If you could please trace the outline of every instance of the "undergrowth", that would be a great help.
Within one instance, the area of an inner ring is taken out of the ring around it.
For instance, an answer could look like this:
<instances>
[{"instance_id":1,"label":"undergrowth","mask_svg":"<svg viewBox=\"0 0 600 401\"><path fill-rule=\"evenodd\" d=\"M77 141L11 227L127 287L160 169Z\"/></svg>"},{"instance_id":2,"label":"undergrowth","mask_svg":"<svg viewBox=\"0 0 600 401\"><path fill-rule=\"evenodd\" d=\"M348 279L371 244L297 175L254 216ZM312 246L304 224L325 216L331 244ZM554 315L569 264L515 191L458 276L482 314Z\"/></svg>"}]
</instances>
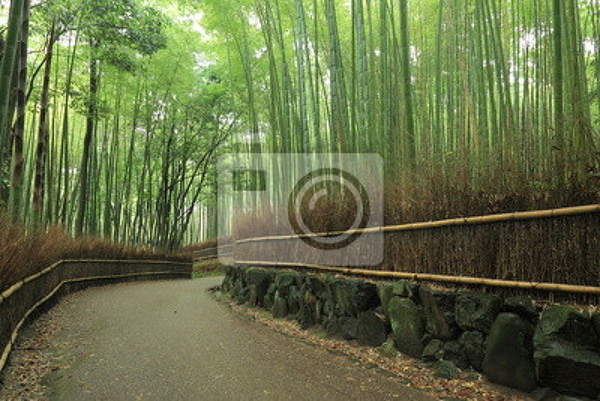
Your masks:
<instances>
[{"instance_id":1,"label":"undergrowth","mask_svg":"<svg viewBox=\"0 0 600 401\"><path fill-rule=\"evenodd\" d=\"M383 199L383 211L372 209L383 216L383 221L373 220L371 226L404 224L519 211L540 210L600 203L600 186L597 182L573 183L557 188L534 181L517 185L508 185L499 178L475 185L470 183L455 184L462 180L453 180L446 176L406 177L386 184L385 188L378 189L384 193L377 194ZM343 200L336 196L320 199L315 208L301 210L306 225L314 232L342 231L351 226L355 216L355 203L353 199ZM250 238L268 235L285 235L291 233L288 221L288 209L285 205L277 209L264 208L235 216L232 235L236 239Z\"/></svg>"},{"instance_id":2,"label":"undergrowth","mask_svg":"<svg viewBox=\"0 0 600 401\"><path fill-rule=\"evenodd\" d=\"M177 261L188 261L192 258L189 252L170 253L144 248L134 248L91 236L79 238L73 238L59 227L54 227L44 230L29 232L21 225L11 223L10 219L4 213L0 213L0 290L4 289L24 278L44 269L52 264L64 259L155 259Z\"/></svg>"},{"instance_id":3,"label":"undergrowth","mask_svg":"<svg viewBox=\"0 0 600 401\"><path fill-rule=\"evenodd\" d=\"M460 226L435 229L386 233L384 252L376 246L367 245L348 247L343 253L335 254L335 261L318 249L304 246L301 241L288 240L238 244L234 250L237 259L310 264L334 264L338 266L356 266L368 269L539 282L563 283L591 286L600 286L600 247L600 214L584 215L535 220L506 222L477 226ZM572 184L559 190L544 188L533 183L512 188L491 182L475 190L471 185L456 186L454 180L409 180L402 184L389 184L385 187L383 222L372 225L393 225L519 211L550 209L600 203L600 193L597 186ZM287 208L276 211L266 209L236 217L233 235L235 239L291 234L287 219ZM341 231L347 229L355 217L351 207L340 198L319 201L314 209L301 211L307 226L314 232Z\"/></svg>"}]
</instances>

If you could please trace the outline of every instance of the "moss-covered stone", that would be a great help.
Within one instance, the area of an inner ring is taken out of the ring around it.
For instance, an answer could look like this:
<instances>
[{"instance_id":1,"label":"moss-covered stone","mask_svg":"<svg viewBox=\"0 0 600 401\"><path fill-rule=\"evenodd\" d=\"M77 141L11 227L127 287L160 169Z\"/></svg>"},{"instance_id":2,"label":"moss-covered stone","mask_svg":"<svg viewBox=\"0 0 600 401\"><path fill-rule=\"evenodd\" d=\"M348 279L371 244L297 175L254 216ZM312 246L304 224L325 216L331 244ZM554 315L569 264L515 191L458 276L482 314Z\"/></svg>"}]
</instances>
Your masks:
<instances>
[{"instance_id":1,"label":"moss-covered stone","mask_svg":"<svg viewBox=\"0 0 600 401\"><path fill-rule=\"evenodd\" d=\"M544 386L550 387L562 393L588 397L594 399L600 396L600 350L598 346L598 338L595 333L591 319L573 308L564 306L552 306L544 311L535 332L534 340L535 350L534 358L536 362L539 382Z\"/></svg>"},{"instance_id":2,"label":"moss-covered stone","mask_svg":"<svg viewBox=\"0 0 600 401\"><path fill-rule=\"evenodd\" d=\"M434 291L421 285L419 289L419 298L424 310L426 325L426 331L434 338L445 340L449 340L455 338L458 332L454 317L455 301L456 297L453 293Z\"/></svg>"},{"instance_id":3,"label":"moss-covered stone","mask_svg":"<svg viewBox=\"0 0 600 401\"><path fill-rule=\"evenodd\" d=\"M341 326L340 324L341 332L341 336L346 340L352 340L358 338L358 319L353 317L345 317L341 319Z\"/></svg>"},{"instance_id":4,"label":"moss-covered stone","mask_svg":"<svg viewBox=\"0 0 600 401\"><path fill-rule=\"evenodd\" d=\"M252 306L257 306L258 304L258 293L257 289L255 285L249 285L247 288L249 293L248 298L248 304Z\"/></svg>"},{"instance_id":5,"label":"moss-covered stone","mask_svg":"<svg viewBox=\"0 0 600 401\"><path fill-rule=\"evenodd\" d=\"M327 322L335 317L335 305L333 301L331 300L326 300L324 301L319 301L323 303L322 304L320 315L320 322L325 325Z\"/></svg>"},{"instance_id":6,"label":"moss-covered stone","mask_svg":"<svg viewBox=\"0 0 600 401\"><path fill-rule=\"evenodd\" d=\"M545 310L543 314L543 321L540 321L538 334L543 337L546 336L557 336L564 340L586 346L595 347L600 346L592 321L589 317L572 307L564 306L552 306Z\"/></svg>"},{"instance_id":7,"label":"moss-covered stone","mask_svg":"<svg viewBox=\"0 0 600 401\"><path fill-rule=\"evenodd\" d=\"M424 325L421 311L413 301L407 298L393 297L388 305L388 314L395 343L399 351L415 358L420 358L423 351L422 339L424 334Z\"/></svg>"},{"instance_id":8,"label":"moss-covered stone","mask_svg":"<svg viewBox=\"0 0 600 401\"><path fill-rule=\"evenodd\" d=\"M228 292L235 299L236 292L240 290L243 286L243 278L238 267L229 267L229 269L222 285L223 285L224 291Z\"/></svg>"},{"instance_id":9,"label":"moss-covered stone","mask_svg":"<svg viewBox=\"0 0 600 401\"><path fill-rule=\"evenodd\" d=\"M325 323L324 327L326 331L329 336L342 336L343 328L342 330L343 320L341 317L331 316Z\"/></svg>"},{"instance_id":10,"label":"moss-covered stone","mask_svg":"<svg viewBox=\"0 0 600 401\"><path fill-rule=\"evenodd\" d=\"M270 283L273 279L274 275L273 271L263 269L259 268L251 268L246 271L246 282L249 284L262 284L266 282Z\"/></svg>"},{"instance_id":11,"label":"moss-covered stone","mask_svg":"<svg viewBox=\"0 0 600 401\"><path fill-rule=\"evenodd\" d=\"M314 304L306 304L306 303L302 305L297 317L298 322L303 329L308 329L316 324L316 313Z\"/></svg>"},{"instance_id":12,"label":"moss-covered stone","mask_svg":"<svg viewBox=\"0 0 600 401\"><path fill-rule=\"evenodd\" d=\"M419 287L421 287L416 283L411 281L405 280L400 280L392 283L392 292L394 296L406 297L415 300L418 296Z\"/></svg>"},{"instance_id":13,"label":"moss-covered stone","mask_svg":"<svg viewBox=\"0 0 600 401\"><path fill-rule=\"evenodd\" d=\"M549 388L538 388L529 394L532 399L536 401L557 401L560 396L560 394L553 390Z\"/></svg>"},{"instance_id":14,"label":"moss-covered stone","mask_svg":"<svg viewBox=\"0 0 600 401\"><path fill-rule=\"evenodd\" d=\"M305 277L304 282L305 287L318 297L325 291L326 287L326 283L322 280L320 276L310 274Z\"/></svg>"},{"instance_id":15,"label":"moss-covered stone","mask_svg":"<svg viewBox=\"0 0 600 401\"><path fill-rule=\"evenodd\" d=\"M531 298L523 296L516 296L505 299L504 304L502 308L502 312L513 313L518 315L528 320L533 323L536 323L539 316L534 302Z\"/></svg>"},{"instance_id":16,"label":"moss-covered stone","mask_svg":"<svg viewBox=\"0 0 600 401\"><path fill-rule=\"evenodd\" d=\"M443 359L451 362L455 364L458 368L463 369L467 369L470 365L469 361L467 357L464 349L461 343L457 341L449 341L444 344L443 349Z\"/></svg>"},{"instance_id":17,"label":"moss-covered stone","mask_svg":"<svg viewBox=\"0 0 600 401\"><path fill-rule=\"evenodd\" d=\"M460 371L451 361L441 360L436 362L433 366L434 371L436 376L442 378L450 380L458 378L460 374Z\"/></svg>"},{"instance_id":18,"label":"moss-covered stone","mask_svg":"<svg viewBox=\"0 0 600 401\"><path fill-rule=\"evenodd\" d=\"M387 358L394 358L398 356L400 354L395 346L394 341L392 336L389 336L387 340L379 347L377 349L378 352L383 356Z\"/></svg>"},{"instance_id":19,"label":"moss-covered stone","mask_svg":"<svg viewBox=\"0 0 600 401\"><path fill-rule=\"evenodd\" d=\"M358 313L376 308L380 302L377 293L377 288L374 284L359 280L347 280L339 279L334 282L334 290L336 307L339 311L340 315L347 316L358 316Z\"/></svg>"},{"instance_id":20,"label":"moss-covered stone","mask_svg":"<svg viewBox=\"0 0 600 401\"><path fill-rule=\"evenodd\" d=\"M427 362L434 362L439 360L443 358L444 354L443 348L445 344L441 340L437 339L433 339L426 345L423 351L422 355L422 359Z\"/></svg>"},{"instance_id":21,"label":"moss-covered stone","mask_svg":"<svg viewBox=\"0 0 600 401\"><path fill-rule=\"evenodd\" d=\"M288 288L287 302L288 304L288 315L292 315L294 316L299 313L303 303L303 295L300 289L296 286L292 286ZM282 290L277 290L280 291Z\"/></svg>"},{"instance_id":22,"label":"moss-covered stone","mask_svg":"<svg viewBox=\"0 0 600 401\"><path fill-rule=\"evenodd\" d=\"M276 287L274 283L271 283L264 298L263 305L265 309L272 309L274 301L276 291Z\"/></svg>"},{"instance_id":23,"label":"moss-covered stone","mask_svg":"<svg viewBox=\"0 0 600 401\"><path fill-rule=\"evenodd\" d=\"M477 330L485 333L489 333L494 322L502 306L502 302L500 298L489 294L473 292L461 292L456 299L455 312L456 322L463 331Z\"/></svg>"},{"instance_id":24,"label":"moss-covered stone","mask_svg":"<svg viewBox=\"0 0 600 401\"><path fill-rule=\"evenodd\" d=\"M239 304L244 304L248 302L249 300L250 295L250 291L248 287L243 284L242 280L238 280L233 286L232 292L232 296L235 301Z\"/></svg>"},{"instance_id":25,"label":"moss-covered stone","mask_svg":"<svg viewBox=\"0 0 600 401\"><path fill-rule=\"evenodd\" d=\"M259 306L265 306L264 299L274 278L274 272L263 269L253 268L246 271L246 280L249 290L249 301L252 305Z\"/></svg>"},{"instance_id":26,"label":"moss-covered stone","mask_svg":"<svg viewBox=\"0 0 600 401\"><path fill-rule=\"evenodd\" d=\"M480 332L474 331L469 331L462 334L459 340L463 347L465 354L467 357L471 366L476 370L481 371L484 357L485 353L484 347L485 339L484 335Z\"/></svg>"},{"instance_id":27,"label":"moss-covered stone","mask_svg":"<svg viewBox=\"0 0 600 401\"><path fill-rule=\"evenodd\" d=\"M306 329L313 326L317 323L317 297L305 286L304 298L297 316L297 319L303 329Z\"/></svg>"},{"instance_id":28,"label":"moss-covered stone","mask_svg":"<svg viewBox=\"0 0 600 401\"><path fill-rule=\"evenodd\" d=\"M566 395L561 395L554 400L555 401L587 401L581 398L575 397L574 397Z\"/></svg>"},{"instance_id":29,"label":"moss-covered stone","mask_svg":"<svg viewBox=\"0 0 600 401\"><path fill-rule=\"evenodd\" d=\"M597 313L592 316L592 320L598 339L599 343L600 341L600 313Z\"/></svg>"},{"instance_id":30,"label":"moss-covered stone","mask_svg":"<svg viewBox=\"0 0 600 401\"><path fill-rule=\"evenodd\" d=\"M323 288L320 293L316 294L320 297L319 298L325 301L330 301L331 303L335 303L335 285L336 279L328 275L321 276L321 281L323 285Z\"/></svg>"},{"instance_id":31,"label":"moss-covered stone","mask_svg":"<svg viewBox=\"0 0 600 401\"><path fill-rule=\"evenodd\" d=\"M297 272L291 271L283 271L277 273L275 277L275 286L282 296L288 296L289 290L292 286L297 286L301 285L302 277Z\"/></svg>"},{"instance_id":32,"label":"moss-covered stone","mask_svg":"<svg viewBox=\"0 0 600 401\"><path fill-rule=\"evenodd\" d=\"M389 303L393 296L406 297L417 301L420 286L416 283L406 280L401 280L394 282L381 283L377 285L377 293L384 311L386 311Z\"/></svg>"},{"instance_id":33,"label":"moss-covered stone","mask_svg":"<svg viewBox=\"0 0 600 401\"><path fill-rule=\"evenodd\" d=\"M361 344L376 347L380 346L386 341L388 334L388 325L384 317L373 311L359 313L357 324L357 338Z\"/></svg>"},{"instance_id":34,"label":"moss-covered stone","mask_svg":"<svg viewBox=\"0 0 600 401\"><path fill-rule=\"evenodd\" d=\"M315 309L318 299L317 297L309 288L305 287L302 292L303 294L303 303L308 305L315 306Z\"/></svg>"},{"instance_id":35,"label":"moss-covered stone","mask_svg":"<svg viewBox=\"0 0 600 401\"><path fill-rule=\"evenodd\" d=\"M288 307L287 302L284 296L283 296L277 291L274 298L274 301L272 309L273 316L276 318L283 318L287 316L288 314Z\"/></svg>"},{"instance_id":36,"label":"moss-covered stone","mask_svg":"<svg viewBox=\"0 0 600 401\"><path fill-rule=\"evenodd\" d=\"M393 296L393 287L391 283L381 283L377 285L377 291L381 306L387 317L387 308L389 303Z\"/></svg>"},{"instance_id":37,"label":"moss-covered stone","mask_svg":"<svg viewBox=\"0 0 600 401\"><path fill-rule=\"evenodd\" d=\"M531 324L516 314L504 313L498 316L488 337L485 357L483 363L483 373L493 382L525 391L532 391L537 387L535 373L535 367L533 359L533 346L532 342L533 328Z\"/></svg>"},{"instance_id":38,"label":"moss-covered stone","mask_svg":"<svg viewBox=\"0 0 600 401\"><path fill-rule=\"evenodd\" d=\"M225 269L225 276L221 284L221 291L225 293L229 293L233 284L234 276L234 274L231 266L226 266Z\"/></svg>"}]
</instances>

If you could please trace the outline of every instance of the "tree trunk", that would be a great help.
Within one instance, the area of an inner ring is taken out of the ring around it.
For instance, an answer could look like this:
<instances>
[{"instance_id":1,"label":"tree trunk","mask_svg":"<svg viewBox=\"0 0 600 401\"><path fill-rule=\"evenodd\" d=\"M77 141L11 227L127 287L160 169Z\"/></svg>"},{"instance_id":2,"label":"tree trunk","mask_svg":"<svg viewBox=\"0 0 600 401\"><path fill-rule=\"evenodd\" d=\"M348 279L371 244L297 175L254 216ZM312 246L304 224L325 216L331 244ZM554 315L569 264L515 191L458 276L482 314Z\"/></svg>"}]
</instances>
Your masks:
<instances>
[{"instance_id":1,"label":"tree trunk","mask_svg":"<svg viewBox=\"0 0 600 401\"><path fill-rule=\"evenodd\" d=\"M71 198L70 195L70 175L69 142L69 131L70 127L69 114L69 105L71 97L71 92L73 73L76 60L76 51L78 47L79 39L79 35L76 35L73 46L72 52L70 58L65 87L63 118L62 129L61 152L61 166L63 166L62 177L63 182L62 186L63 196L60 213L60 221L63 226L69 226L68 211L68 205Z\"/></svg>"},{"instance_id":2,"label":"tree trunk","mask_svg":"<svg viewBox=\"0 0 600 401\"><path fill-rule=\"evenodd\" d=\"M13 149L11 182L10 197L10 207L13 218L18 222L21 218L22 214L23 184L24 162L24 155L23 153L27 98L26 100L27 77L28 44L29 26L29 16L30 0L23 1L23 8L22 28L20 34L18 70L17 99L17 113L13 139Z\"/></svg>"},{"instance_id":3,"label":"tree trunk","mask_svg":"<svg viewBox=\"0 0 600 401\"><path fill-rule=\"evenodd\" d=\"M406 128L405 155L409 167L413 170L416 168L416 146L415 127L413 109L411 73L410 45L409 36L408 17L407 0L400 0L400 19L401 41L401 45L403 69L403 78L405 98L406 120Z\"/></svg>"},{"instance_id":4,"label":"tree trunk","mask_svg":"<svg viewBox=\"0 0 600 401\"><path fill-rule=\"evenodd\" d=\"M565 178L565 169L564 157L566 149L564 149L564 114L563 91L564 86L563 79L562 35L562 11L561 2L564 0L553 0L554 49L554 98L555 140L555 159L556 177L558 185L564 184Z\"/></svg>"},{"instance_id":5,"label":"tree trunk","mask_svg":"<svg viewBox=\"0 0 600 401\"><path fill-rule=\"evenodd\" d=\"M43 81L40 104L40 114L36 158L34 186L33 201L34 223L43 225L43 213L45 193L46 177L46 163L48 155L49 121L49 95L52 65L53 51L55 39L55 25L53 22L48 35L48 39L46 51L46 63Z\"/></svg>"},{"instance_id":6,"label":"tree trunk","mask_svg":"<svg viewBox=\"0 0 600 401\"><path fill-rule=\"evenodd\" d=\"M4 49L0 66L0 183L5 176L6 166L9 154L6 147L9 137L9 108L16 56L19 40L19 33L21 29L23 11L24 7L23 4L25 0L12 0L10 8L6 38ZM0 199L5 198L4 189L0 187Z\"/></svg>"},{"instance_id":7,"label":"tree trunk","mask_svg":"<svg viewBox=\"0 0 600 401\"><path fill-rule=\"evenodd\" d=\"M78 211L76 222L75 232L77 236L81 236L84 232L89 196L90 161L92 153L92 147L96 124L97 108L98 76L98 68L95 49L96 45L92 40L90 46L91 50L90 63L89 88L89 95L88 114L86 120L86 130L83 147L80 176L80 191Z\"/></svg>"}]
</instances>

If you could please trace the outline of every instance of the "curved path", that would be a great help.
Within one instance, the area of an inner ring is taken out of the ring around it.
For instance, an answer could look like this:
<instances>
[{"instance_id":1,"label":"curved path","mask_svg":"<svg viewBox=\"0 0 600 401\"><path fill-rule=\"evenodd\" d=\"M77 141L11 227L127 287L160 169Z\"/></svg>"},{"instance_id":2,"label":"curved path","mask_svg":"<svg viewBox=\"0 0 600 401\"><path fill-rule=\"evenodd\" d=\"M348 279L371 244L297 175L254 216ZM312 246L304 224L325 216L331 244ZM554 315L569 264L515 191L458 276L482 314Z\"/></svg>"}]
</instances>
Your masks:
<instances>
[{"instance_id":1,"label":"curved path","mask_svg":"<svg viewBox=\"0 0 600 401\"><path fill-rule=\"evenodd\" d=\"M90 289L73 295L59 305L62 327L52 342L51 356L64 361L65 366L45 379L52 400L108 400L112 401L154 400L211 401L292 400L363 401L376 400L431 401L431 396L403 386L397 379L359 365L347 358L274 332L266 327L232 313L229 308L215 301L205 290L218 284L220 279L208 279L124 284Z\"/></svg>"}]
</instances>

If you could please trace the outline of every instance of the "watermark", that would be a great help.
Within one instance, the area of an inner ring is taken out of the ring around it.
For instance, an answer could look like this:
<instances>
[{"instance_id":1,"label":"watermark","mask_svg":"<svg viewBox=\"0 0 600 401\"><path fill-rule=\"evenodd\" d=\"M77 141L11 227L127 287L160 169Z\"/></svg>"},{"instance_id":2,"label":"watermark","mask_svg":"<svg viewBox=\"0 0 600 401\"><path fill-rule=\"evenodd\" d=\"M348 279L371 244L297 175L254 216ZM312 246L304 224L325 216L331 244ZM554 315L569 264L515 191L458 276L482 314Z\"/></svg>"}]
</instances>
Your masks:
<instances>
[{"instance_id":1,"label":"watermark","mask_svg":"<svg viewBox=\"0 0 600 401\"><path fill-rule=\"evenodd\" d=\"M377 154L240 154L224 155L218 162L218 202L221 219L219 238L231 237L238 239L231 246L220 248L220 258L223 263L230 263L232 252L236 261L282 261L292 263L308 263L333 266L374 266L382 264L384 249L382 232L367 229L383 225L383 161Z\"/></svg>"}]
</instances>

